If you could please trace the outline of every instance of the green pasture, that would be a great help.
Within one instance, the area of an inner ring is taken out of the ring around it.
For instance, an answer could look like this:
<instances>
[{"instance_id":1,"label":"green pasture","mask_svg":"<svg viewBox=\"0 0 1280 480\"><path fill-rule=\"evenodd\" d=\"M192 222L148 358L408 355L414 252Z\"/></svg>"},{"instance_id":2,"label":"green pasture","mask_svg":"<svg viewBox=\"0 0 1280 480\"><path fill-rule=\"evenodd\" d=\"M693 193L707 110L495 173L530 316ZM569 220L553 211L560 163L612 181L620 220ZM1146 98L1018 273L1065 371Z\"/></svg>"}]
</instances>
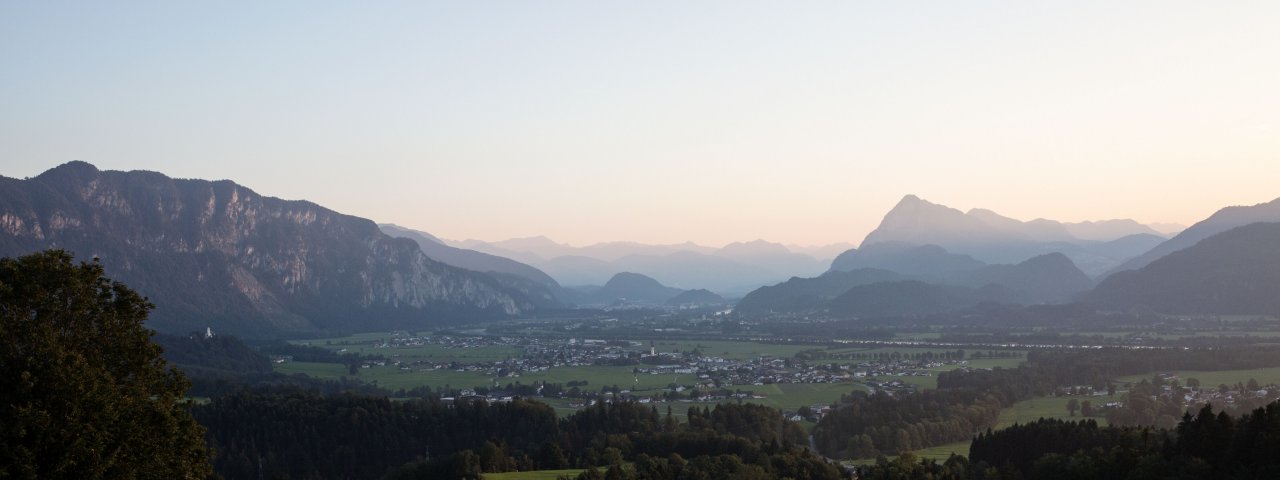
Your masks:
<instances>
[{"instance_id":1,"label":"green pasture","mask_svg":"<svg viewBox=\"0 0 1280 480\"><path fill-rule=\"evenodd\" d=\"M1104 395L1098 396L1071 396L1055 397L1049 396L1036 398L1018 402L1002 411L995 427L997 429L1005 428L1016 423L1023 424L1034 422L1041 418L1054 418L1066 420L1086 420L1077 410L1075 417L1071 416L1065 406L1071 399L1075 399L1079 402L1089 401L1099 412L1106 403L1116 401L1123 401L1124 397L1123 392L1113 396ZM1107 421L1103 416L1098 414L1088 418L1094 420L1101 426L1107 426Z\"/></svg>"},{"instance_id":2,"label":"green pasture","mask_svg":"<svg viewBox=\"0 0 1280 480\"><path fill-rule=\"evenodd\" d=\"M965 456L967 457L970 451L971 441L967 440L965 441L957 442L918 450L913 452L917 457L934 459L939 462L943 462L953 454Z\"/></svg>"}]
</instances>

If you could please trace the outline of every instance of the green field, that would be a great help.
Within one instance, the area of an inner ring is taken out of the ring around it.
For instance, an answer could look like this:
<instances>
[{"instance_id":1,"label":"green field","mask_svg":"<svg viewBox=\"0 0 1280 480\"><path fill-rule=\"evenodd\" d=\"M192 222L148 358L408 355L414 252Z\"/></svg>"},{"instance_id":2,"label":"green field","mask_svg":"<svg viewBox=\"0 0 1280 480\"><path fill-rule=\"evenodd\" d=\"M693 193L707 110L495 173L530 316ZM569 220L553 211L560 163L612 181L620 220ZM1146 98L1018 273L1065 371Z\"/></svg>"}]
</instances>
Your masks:
<instances>
[{"instance_id":1,"label":"green field","mask_svg":"<svg viewBox=\"0 0 1280 480\"><path fill-rule=\"evenodd\" d=\"M920 450L913 452L917 457L934 459L940 462L944 461L953 454L961 455L967 457L970 451L971 441L966 440Z\"/></svg>"},{"instance_id":2,"label":"green field","mask_svg":"<svg viewBox=\"0 0 1280 480\"><path fill-rule=\"evenodd\" d=\"M1001 411L999 419L995 428L998 429L1010 426L1015 423L1026 424L1042 418L1055 418L1067 420L1079 420L1086 419L1077 412L1073 418L1066 409L1067 403L1073 398L1080 402L1087 400L1091 402L1095 408L1099 409L1108 402L1117 401L1123 401L1123 394L1119 393L1114 396L1108 396L1040 397L1015 403L1014 405ZM1107 422L1105 418L1100 415L1089 417L1101 426L1105 426Z\"/></svg>"},{"instance_id":3,"label":"green field","mask_svg":"<svg viewBox=\"0 0 1280 480\"><path fill-rule=\"evenodd\" d=\"M274 370L288 374L300 373L323 379L356 378L390 390L407 389L423 386L460 388L542 382L566 384L570 381L587 381L583 390L598 391L603 387L616 386L640 396L661 394L670 384L691 385L699 381L694 374L633 374L633 366L592 366L558 367L539 372L527 372L517 376L494 379L482 371L458 371L447 369L419 370L403 370L391 365L360 368L354 376L341 364L290 362L276 365ZM362 354L375 354L406 362L425 360L434 362L455 361L465 364L500 360L521 355L521 347L495 346L460 348L432 345L397 348L376 348L372 346L392 337L390 333L368 333L339 338L299 341L297 343ZM748 401L791 411L801 406L833 403L843 395L864 387L858 384L840 384L804 384L736 385L726 387L732 390L751 391L768 397ZM787 358L799 352L813 349L813 345L778 345L730 341L688 341L668 340L652 342L653 348L660 352L700 350L703 354L731 359L752 359L764 356ZM573 411L566 401L547 399L562 415ZM672 403L675 414L682 415L693 404L685 402ZM650 342L640 342L639 348L648 348Z\"/></svg>"}]
</instances>

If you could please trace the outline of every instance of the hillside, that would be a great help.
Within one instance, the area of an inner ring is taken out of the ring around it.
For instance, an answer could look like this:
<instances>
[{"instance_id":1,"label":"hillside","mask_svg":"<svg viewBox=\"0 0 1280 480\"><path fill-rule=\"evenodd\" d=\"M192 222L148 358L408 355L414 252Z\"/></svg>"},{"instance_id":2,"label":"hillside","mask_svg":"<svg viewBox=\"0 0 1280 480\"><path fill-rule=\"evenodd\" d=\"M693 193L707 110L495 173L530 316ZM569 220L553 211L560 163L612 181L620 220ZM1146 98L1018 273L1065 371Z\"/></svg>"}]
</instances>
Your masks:
<instances>
[{"instance_id":1,"label":"hillside","mask_svg":"<svg viewBox=\"0 0 1280 480\"><path fill-rule=\"evenodd\" d=\"M1011 296L1009 292L997 286L980 289L959 286L934 284L917 281L885 282L857 286L832 300L826 305L830 314L862 317L866 318L925 315L952 311L970 307L983 302L1005 302Z\"/></svg>"},{"instance_id":2,"label":"hillside","mask_svg":"<svg viewBox=\"0 0 1280 480\"><path fill-rule=\"evenodd\" d=\"M1167 241L1163 242L1146 252L1124 262L1107 273L1108 275L1123 271L1140 269L1160 258L1182 249L1188 248L1209 237L1237 227L1260 222L1280 222L1280 197L1269 202L1250 206L1234 206L1223 208L1204 220L1193 225Z\"/></svg>"},{"instance_id":3,"label":"hillside","mask_svg":"<svg viewBox=\"0 0 1280 480\"><path fill-rule=\"evenodd\" d=\"M603 286L589 295L597 303L613 303L618 302L652 304L664 304L669 300L684 292L680 289L668 287L645 275L628 272L623 272L615 275Z\"/></svg>"},{"instance_id":4,"label":"hillside","mask_svg":"<svg viewBox=\"0 0 1280 480\"><path fill-rule=\"evenodd\" d=\"M865 246L860 249L847 251L832 261L831 271L850 271L866 268L887 270L906 275L930 278L951 278L978 270L987 265L967 255L952 253L937 245L916 245L903 242L883 242Z\"/></svg>"},{"instance_id":5,"label":"hillside","mask_svg":"<svg viewBox=\"0 0 1280 480\"><path fill-rule=\"evenodd\" d=\"M866 268L846 272L833 270L815 278L804 278L794 277L783 283L759 288L738 301L734 308L735 313L749 316L771 313L781 313L798 312L815 309L856 286L882 282L902 280L904 276L890 271Z\"/></svg>"},{"instance_id":6,"label":"hillside","mask_svg":"<svg viewBox=\"0 0 1280 480\"><path fill-rule=\"evenodd\" d=\"M892 287L882 286L863 290L883 293L894 297L885 301L901 302L888 310L913 312L910 295L922 295L919 301L925 305L968 307L982 299L1021 304L1059 303L1068 301L1091 288L1094 282L1063 255L1058 253L1042 255L1014 265L984 265L968 257L951 254L936 246L915 247L898 244L878 244L842 257L847 266L855 261L876 265L883 268L860 268L850 271L833 270L817 278L793 278L783 283L758 289L750 293L737 303L734 311L746 316L819 310L837 302L833 298L841 296L859 287L873 284L914 280L905 286ZM982 297L979 291L998 292L996 296ZM862 295L856 302L875 302ZM840 311L842 307L836 306L831 311ZM900 269L893 272L884 267ZM934 313L931 306L926 313Z\"/></svg>"},{"instance_id":7,"label":"hillside","mask_svg":"<svg viewBox=\"0 0 1280 480\"><path fill-rule=\"evenodd\" d=\"M1280 223L1254 223L1211 236L1190 247L1170 253L1137 270L1116 273L1103 281L1087 296L1090 301L1110 308L1143 308L1163 313L1210 314L1280 314Z\"/></svg>"},{"instance_id":8,"label":"hillside","mask_svg":"<svg viewBox=\"0 0 1280 480\"><path fill-rule=\"evenodd\" d=\"M962 282L975 288L994 284L1003 287L1016 294L1020 303L1060 303L1068 301L1078 294L1088 291L1094 284L1092 280L1075 266L1070 259L1057 252L1036 257L1014 265L993 265L985 267L967 276Z\"/></svg>"},{"instance_id":9,"label":"hillside","mask_svg":"<svg viewBox=\"0 0 1280 480\"><path fill-rule=\"evenodd\" d=\"M534 302L490 276L446 265L428 258L413 241L388 237L370 220L343 215L306 201L288 201L262 195L230 181L182 180L147 171L101 171L86 162L71 162L27 180L0 177L0 255L13 256L53 247L71 250L81 259L100 258L108 274L144 294L156 305L148 325L162 331L184 333L212 326L215 330L249 336L412 328L513 315L534 309Z\"/></svg>"}]
</instances>

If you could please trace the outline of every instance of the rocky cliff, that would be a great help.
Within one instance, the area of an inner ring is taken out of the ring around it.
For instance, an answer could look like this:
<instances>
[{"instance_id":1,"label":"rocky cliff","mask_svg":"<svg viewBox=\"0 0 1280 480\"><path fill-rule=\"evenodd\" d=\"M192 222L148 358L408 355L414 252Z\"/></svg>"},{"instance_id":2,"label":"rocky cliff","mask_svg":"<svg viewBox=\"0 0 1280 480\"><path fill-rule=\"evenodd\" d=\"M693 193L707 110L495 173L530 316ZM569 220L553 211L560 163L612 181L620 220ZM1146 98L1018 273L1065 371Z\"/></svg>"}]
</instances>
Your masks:
<instances>
[{"instance_id":1,"label":"rocky cliff","mask_svg":"<svg viewBox=\"0 0 1280 480\"><path fill-rule=\"evenodd\" d=\"M148 296L156 306L149 325L161 331L186 331L206 326L250 336L309 333L330 333L418 327L519 314L533 307L528 298L486 275L430 260L412 240L388 237L370 220L343 215L306 201L288 201L260 195L234 182L174 179L150 171L101 171L86 162L70 162L28 180L0 177L0 255L13 256L48 248L65 248L85 260L98 257L110 275Z\"/></svg>"}]
</instances>

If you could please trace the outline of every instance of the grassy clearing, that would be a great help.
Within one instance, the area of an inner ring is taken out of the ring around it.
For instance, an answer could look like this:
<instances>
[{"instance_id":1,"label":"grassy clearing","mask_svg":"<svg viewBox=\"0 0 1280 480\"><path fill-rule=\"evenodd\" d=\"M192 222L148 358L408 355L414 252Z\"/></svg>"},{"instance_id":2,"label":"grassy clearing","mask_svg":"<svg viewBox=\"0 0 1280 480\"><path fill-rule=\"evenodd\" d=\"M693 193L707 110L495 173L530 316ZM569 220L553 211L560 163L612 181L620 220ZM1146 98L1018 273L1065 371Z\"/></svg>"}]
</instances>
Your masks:
<instances>
[{"instance_id":1,"label":"grassy clearing","mask_svg":"<svg viewBox=\"0 0 1280 480\"><path fill-rule=\"evenodd\" d=\"M1077 413L1074 417L1070 415L1066 408L1067 403L1073 398L1080 402L1087 400L1099 409L1108 402L1115 401L1123 401L1123 394L1111 396L1039 397L1023 401L1001 411L999 419L995 428L999 429L1008 427L1016 423L1024 424L1036 421L1041 418L1054 418L1068 420L1082 420L1086 418ZM1106 418L1099 416L1090 417L1101 426L1107 426Z\"/></svg>"},{"instance_id":2,"label":"grassy clearing","mask_svg":"<svg viewBox=\"0 0 1280 480\"><path fill-rule=\"evenodd\" d=\"M940 462L944 461L953 454L965 456L967 457L970 451L971 441L965 441L957 442L924 449L913 452L917 457L934 459Z\"/></svg>"}]
</instances>

